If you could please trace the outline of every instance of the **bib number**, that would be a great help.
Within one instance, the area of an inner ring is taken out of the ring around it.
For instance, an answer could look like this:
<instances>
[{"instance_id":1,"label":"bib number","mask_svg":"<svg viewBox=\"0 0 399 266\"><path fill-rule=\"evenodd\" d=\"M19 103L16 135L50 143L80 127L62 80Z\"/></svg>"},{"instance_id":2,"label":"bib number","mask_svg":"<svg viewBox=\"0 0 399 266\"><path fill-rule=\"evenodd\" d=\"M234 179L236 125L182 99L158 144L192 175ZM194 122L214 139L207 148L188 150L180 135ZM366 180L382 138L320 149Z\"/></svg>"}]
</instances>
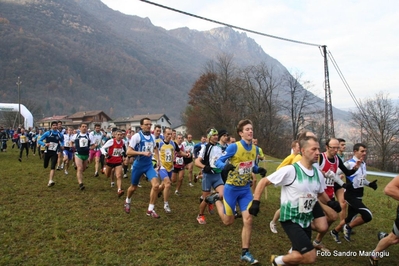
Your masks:
<instances>
[{"instance_id":1,"label":"bib number","mask_svg":"<svg viewBox=\"0 0 399 266\"><path fill-rule=\"evenodd\" d=\"M176 164L179 165L183 165L184 164L184 160L183 157L177 157L176 160Z\"/></svg>"},{"instance_id":2,"label":"bib number","mask_svg":"<svg viewBox=\"0 0 399 266\"><path fill-rule=\"evenodd\" d=\"M325 179L325 183L327 187L333 187L334 185L334 179L329 177L326 177Z\"/></svg>"},{"instance_id":3,"label":"bib number","mask_svg":"<svg viewBox=\"0 0 399 266\"><path fill-rule=\"evenodd\" d=\"M117 157L121 157L122 155L123 149L118 148L114 148L113 151L112 156Z\"/></svg>"},{"instance_id":4,"label":"bib number","mask_svg":"<svg viewBox=\"0 0 399 266\"><path fill-rule=\"evenodd\" d=\"M82 148L88 147L88 140L85 138L80 138L79 141L79 147Z\"/></svg>"},{"instance_id":5,"label":"bib number","mask_svg":"<svg viewBox=\"0 0 399 266\"><path fill-rule=\"evenodd\" d=\"M170 149L166 149L165 152L165 162L172 162L172 153Z\"/></svg>"},{"instance_id":6,"label":"bib number","mask_svg":"<svg viewBox=\"0 0 399 266\"><path fill-rule=\"evenodd\" d=\"M241 162L238 166L238 171L239 175L243 175L252 173L253 163L253 161L248 161L246 162Z\"/></svg>"},{"instance_id":7,"label":"bib number","mask_svg":"<svg viewBox=\"0 0 399 266\"><path fill-rule=\"evenodd\" d=\"M58 143L52 142L50 142L48 148L48 150L52 151L56 151L58 146Z\"/></svg>"},{"instance_id":8,"label":"bib number","mask_svg":"<svg viewBox=\"0 0 399 266\"><path fill-rule=\"evenodd\" d=\"M299 213L308 213L312 211L315 204L317 200L315 196L314 195L309 193L310 194L304 194L300 196L299 201Z\"/></svg>"}]
</instances>

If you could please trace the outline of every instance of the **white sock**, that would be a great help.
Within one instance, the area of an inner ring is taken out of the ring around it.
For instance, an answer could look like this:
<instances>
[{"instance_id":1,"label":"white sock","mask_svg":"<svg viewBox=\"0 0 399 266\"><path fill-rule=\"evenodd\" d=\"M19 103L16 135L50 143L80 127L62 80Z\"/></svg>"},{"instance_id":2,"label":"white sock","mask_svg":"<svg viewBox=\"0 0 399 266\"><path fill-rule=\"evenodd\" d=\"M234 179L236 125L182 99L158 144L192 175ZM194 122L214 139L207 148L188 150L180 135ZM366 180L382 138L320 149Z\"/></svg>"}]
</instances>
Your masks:
<instances>
[{"instance_id":1,"label":"white sock","mask_svg":"<svg viewBox=\"0 0 399 266\"><path fill-rule=\"evenodd\" d=\"M126 198L126 203L131 203L131 198Z\"/></svg>"},{"instance_id":2,"label":"white sock","mask_svg":"<svg viewBox=\"0 0 399 266\"><path fill-rule=\"evenodd\" d=\"M154 204L149 204L148 211L153 211L154 209Z\"/></svg>"},{"instance_id":3,"label":"white sock","mask_svg":"<svg viewBox=\"0 0 399 266\"><path fill-rule=\"evenodd\" d=\"M168 204L168 202L166 200L164 203L164 206L167 206Z\"/></svg>"}]
</instances>

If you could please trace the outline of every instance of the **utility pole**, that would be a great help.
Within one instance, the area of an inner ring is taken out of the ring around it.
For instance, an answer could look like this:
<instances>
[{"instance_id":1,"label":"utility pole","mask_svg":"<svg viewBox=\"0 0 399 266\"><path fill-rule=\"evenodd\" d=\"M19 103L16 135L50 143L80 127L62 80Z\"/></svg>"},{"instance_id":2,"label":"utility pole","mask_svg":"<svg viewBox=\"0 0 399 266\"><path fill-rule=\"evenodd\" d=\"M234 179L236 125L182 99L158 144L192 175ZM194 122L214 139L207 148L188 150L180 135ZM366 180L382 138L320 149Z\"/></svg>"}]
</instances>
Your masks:
<instances>
[{"instance_id":1,"label":"utility pole","mask_svg":"<svg viewBox=\"0 0 399 266\"><path fill-rule=\"evenodd\" d=\"M328 64L327 57L326 45L322 45L323 51L324 60L325 80L325 136L326 140L330 138L335 136L334 129L333 111L332 108L331 94L329 78Z\"/></svg>"},{"instance_id":2,"label":"utility pole","mask_svg":"<svg viewBox=\"0 0 399 266\"><path fill-rule=\"evenodd\" d=\"M20 85L23 83L20 81L20 77L18 75L18 80L16 84L17 84L18 88L18 103L19 107L18 118L18 124L19 124L18 126L22 125L21 124L20 118L21 116L21 110L20 95Z\"/></svg>"}]
</instances>

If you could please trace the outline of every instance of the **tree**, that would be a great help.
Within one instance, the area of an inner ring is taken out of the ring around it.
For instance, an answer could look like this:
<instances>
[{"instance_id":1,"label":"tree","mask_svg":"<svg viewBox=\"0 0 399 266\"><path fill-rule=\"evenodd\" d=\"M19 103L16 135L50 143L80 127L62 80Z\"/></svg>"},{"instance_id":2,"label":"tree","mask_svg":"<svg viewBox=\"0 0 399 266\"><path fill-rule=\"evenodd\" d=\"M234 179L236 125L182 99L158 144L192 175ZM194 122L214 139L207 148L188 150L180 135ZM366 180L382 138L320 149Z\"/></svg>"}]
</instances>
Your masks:
<instances>
[{"instance_id":1,"label":"tree","mask_svg":"<svg viewBox=\"0 0 399 266\"><path fill-rule=\"evenodd\" d=\"M299 132L301 128L304 128L306 121L317 111L317 107L314 106L317 102L317 98L312 94L310 90L311 86L309 81L302 81L302 73L297 73L293 74L287 73L284 77L284 84L288 90L287 95L289 100L282 103L282 107L287 111L290 116L291 125L292 131L292 139L296 139Z\"/></svg>"},{"instance_id":2,"label":"tree","mask_svg":"<svg viewBox=\"0 0 399 266\"><path fill-rule=\"evenodd\" d=\"M238 100L242 93L239 87L240 82L236 74L237 70L233 62L232 57L224 55L218 57L216 62L212 61L208 62L204 72L195 83L189 93L189 101L183 118L190 133L197 137L205 132L208 127L217 127L217 129L224 129L234 133L234 129L241 115L238 105Z\"/></svg>"},{"instance_id":3,"label":"tree","mask_svg":"<svg viewBox=\"0 0 399 266\"><path fill-rule=\"evenodd\" d=\"M259 140L260 145L267 146L268 152L274 154L281 146L279 139L281 135L282 125L283 120L281 118L279 114L280 109L280 102L278 99L279 90L282 84L280 78L273 74L273 69L263 63L256 66L249 67L242 71L243 89L246 92L242 95L244 100L242 109L245 116L252 120L254 129L254 134Z\"/></svg>"},{"instance_id":4,"label":"tree","mask_svg":"<svg viewBox=\"0 0 399 266\"><path fill-rule=\"evenodd\" d=\"M397 147L399 128L398 118L399 108L393 104L392 100L389 99L389 95L379 91L374 98L367 99L363 102L359 101L358 110L354 112L351 112L352 118L352 122L360 131L362 141L366 136L368 139L369 154L373 154L377 159L377 164L376 166L384 170L388 170L392 156L397 152ZM367 135L363 136L363 131Z\"/></svg>"}]
</instances>

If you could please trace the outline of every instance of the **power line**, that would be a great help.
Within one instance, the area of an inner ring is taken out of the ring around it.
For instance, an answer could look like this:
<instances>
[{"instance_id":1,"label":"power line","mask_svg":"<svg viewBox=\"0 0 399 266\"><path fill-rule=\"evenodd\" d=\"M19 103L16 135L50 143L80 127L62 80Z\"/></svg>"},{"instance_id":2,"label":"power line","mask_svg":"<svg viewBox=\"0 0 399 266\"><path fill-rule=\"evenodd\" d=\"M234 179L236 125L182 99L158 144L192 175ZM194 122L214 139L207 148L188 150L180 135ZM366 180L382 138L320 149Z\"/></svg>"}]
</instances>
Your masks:
<instances>
[{"instance_id":1,"label":"power line","mask_svg":"<svg viewBox=\"0 0 399 266\"><path fill-rule=\"evenodd\" d=\"M276 36L256 31L236 26L222 22L207 18L190 13L173 8L163 5L146 0L140 0L140 1L160 7L166 9L186 15L200 19L218 24L229 27L259 35L268 37L281 40L300 44L319 47L323 45L311 43L299 41L291 39Z\"/></svg>"}]
</instances>

